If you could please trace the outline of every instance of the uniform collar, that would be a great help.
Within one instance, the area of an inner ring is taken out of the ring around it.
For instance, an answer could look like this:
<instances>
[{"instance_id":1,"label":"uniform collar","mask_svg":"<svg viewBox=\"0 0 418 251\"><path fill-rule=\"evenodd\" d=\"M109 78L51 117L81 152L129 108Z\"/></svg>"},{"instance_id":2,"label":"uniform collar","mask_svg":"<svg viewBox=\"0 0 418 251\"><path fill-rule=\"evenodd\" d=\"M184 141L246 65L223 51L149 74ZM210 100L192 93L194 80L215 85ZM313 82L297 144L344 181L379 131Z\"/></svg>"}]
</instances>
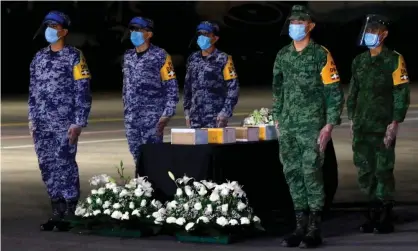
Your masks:
<instances>
[{"instance_id":1,"label":"uniform collar","mask_svg":"<svg viewBox=\"0 0 418 251\"><path fill-rule=\"evenodd\" d=\"M50 45L45 48L45 52L50 53L52 55L57 55L62 56L65 52L67 48L67 45L66 45L59 51L55 52L51 50L51 46Z\"/></svg>"},{"instance_id":2,"label":"uniform collar","mask_svg":"<svg viewBox=\"0 0 418 251\"><path fill-rule=\"evenodd\" d=\"M382 50L378 55L372 57L369 49L368 52L368 54L367 52L369 58L378 58L385 57L388 51L388 49L385 45L384 47L383 45Z\"/></svg>"},{"instance_id":3,"label":"uniform collar","mask_svg":"<svg viewBox=\"0 0 418 251\"><path fill-rule=\"evenodd\" d=\"M301 51L297 52L294 46L293 40L289 46L288 50L291 52L294 52L302 54L306 51L310 51L308 50L314 46L314 43L313 39L310 39L308 45Z\"/></svg>"},{"instance_id":4,"label":"uniform collar","mask_svg":"<svg viewBox=\"0 0 418 251\"><path fill-rule=\"evenodd\" d=\"M213 52L207 56L203 57L202 52L203 51L199 51L199 54L202 59L210 59L214 57L218 54L218 50L216 47Z\"/></svg>"}]
</instances>

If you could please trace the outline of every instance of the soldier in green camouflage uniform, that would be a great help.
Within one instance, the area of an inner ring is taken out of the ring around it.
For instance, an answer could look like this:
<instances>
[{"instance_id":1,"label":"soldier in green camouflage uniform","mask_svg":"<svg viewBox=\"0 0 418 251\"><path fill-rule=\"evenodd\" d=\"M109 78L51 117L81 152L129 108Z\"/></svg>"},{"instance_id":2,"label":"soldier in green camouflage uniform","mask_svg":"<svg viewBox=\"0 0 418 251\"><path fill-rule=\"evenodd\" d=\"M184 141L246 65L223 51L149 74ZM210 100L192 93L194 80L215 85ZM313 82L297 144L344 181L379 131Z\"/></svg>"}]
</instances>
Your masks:
<instances>
[{"instance_id":1,"label":"soldier in green camouflage uniform","mask_svg":"<svg viewBox=\"0 0 418 251\"><path fill-rule=\"evenodd\" d=\"M367 214L367 221L359 228L364 232L388 233L394 230L392 219L393 198L395 188L394 171L395 153L395 146L398 124L404 121L410 101L409 82L405 62L402 55L385 47L382 43L388 34L387 26L388 22L387 18L376 15L368 15L362 31L360 45L368 46L369 50L357 56L352 63L352 75L347 103L348 118L351 122L353 140L352 144L354 165L358 168L358 180L360 188L368 197L370 204Z\"/></svg>"},{"instance_id":2,"label":"soldier in green camouflage uniform","mask_svg":"<svg viewBox=\"0 0 418 251\"><path fill-rule=\"evenodd\" d=\"M322 167L325 147L330 139L333 127L340 124L340 117L344 101L343 91L340 87L338 73L330 52L324 47L311 40L310 33L315 25L307 9L303 6L295 5L292 10L289 20L289 35L294 41L279 51L275 60L273 72L273 115L279 130L280 156L286 180L289 186L294 206L296 218L296 230L284 239L282 245L288 247L298 246L303 247L315 247L323 243L320 230L321 214L324 204L325 195L324 191Z\"/></svg>"}]
</instances>

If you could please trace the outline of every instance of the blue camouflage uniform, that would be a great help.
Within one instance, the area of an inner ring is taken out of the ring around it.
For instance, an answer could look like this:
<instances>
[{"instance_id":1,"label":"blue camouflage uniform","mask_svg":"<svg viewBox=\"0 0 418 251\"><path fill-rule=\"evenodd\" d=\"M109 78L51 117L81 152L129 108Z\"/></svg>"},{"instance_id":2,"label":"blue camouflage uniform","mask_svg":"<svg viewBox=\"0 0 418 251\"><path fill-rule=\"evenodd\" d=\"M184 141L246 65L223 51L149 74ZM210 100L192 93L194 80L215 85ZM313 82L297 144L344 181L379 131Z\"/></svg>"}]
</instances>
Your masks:
<instances>
[{"instance_id":1,"label":"blue camouflage uniform","mask_svg":"<svg viewBox=\"0 0 418 251\"><path fill-rule=\"evenodd\" d=\"M178 94L178 86L176 76L170 55L165 50L151 44L146 51L138 53L135 49L130 49L125 52L123 62L123 92L124 118L126 133L130 151L136 164L137 158L141 145L151 143L163 143L163 135L157 135L157 123L161 117L171 117L175 115L176 107L179 99ZM149 21L141 18L140 22ZM131 22L137 20L134 18ZM145 25L151 25L147 22Z\"/></svg>"},{"instance_id":2,"label":"blue camouflage uniform","mask_svg":"<svg viewBox=\"0 0 418 251\"><path fill-rule=\"evenodd\" d=\"M239 83L233 62L231 56L217 49L215 49L210 55L203 57L201 51L195 52L188 57L184 89L184 111L186 119L190 119L191 128L212 128L217 127L217 121L218 115L229 119L233 114L233 110L238 101ZM214 27L206 22L198 26L198 31L203 30L210 33L215 32Z\"/></svg>"},{"instance_id":3,"label":"blue camouflage uniform","mask_svg":"<svg viewBox=\"0 0 418 251\"><path fill-rule=\"evenodd\" d=\"M65 46L61 51L53 52L49 46L37 52L30 65L29 108L28 119L32 126L32 130L35 148L43 180L46 186L49 197L53 200L77 201L80 194L78 166L76 162L77 144L69 145L68 129L72 126L86 127L91 107L90 80L90 74L84 57L81 51L71 46ZM54 21L59 24L66 24L70 21L56 15L49 13L43 23Z\"/></svg>"}]
</instances>

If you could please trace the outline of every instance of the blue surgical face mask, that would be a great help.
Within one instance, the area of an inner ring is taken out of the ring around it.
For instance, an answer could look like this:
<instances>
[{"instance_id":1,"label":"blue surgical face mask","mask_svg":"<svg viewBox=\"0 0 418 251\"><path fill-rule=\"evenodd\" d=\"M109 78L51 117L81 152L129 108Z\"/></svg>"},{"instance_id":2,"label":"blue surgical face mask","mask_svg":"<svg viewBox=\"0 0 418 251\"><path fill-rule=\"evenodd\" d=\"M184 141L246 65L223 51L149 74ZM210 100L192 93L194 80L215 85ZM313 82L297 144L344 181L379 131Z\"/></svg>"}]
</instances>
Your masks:
<instances>
[{"instance_id":1,"label":"blue surgical face mask","mask_svg":"<svg viewBox=\"0 0 418 251\"><path fill-rule=\"evenodd\" d=\"M306 26L303 24L290 24L289 27L289 35L292 39L296 41L300 41L306 37Z\"/></svg>"},{"instance_id":2,"label":"blue surgical face mask","mask_svg":"<svg viewBox=\"0 0 418 251\"><path fill-rule=\"evenodd\" d=\"M51 44L56 43L59 39L58 34L58 30L54 29L50 27L47 27L45 31L45 37L46 41L50 43Z\"/></svg>"},{"instance_id":3,"label":"blue surgical face mask","mask_svg":"<svg viewBox=\"0 0 418 251\"><path fill-rule=\"evenodd\" d=\"M370 33L366 33L364 37L364 42L367 47L371 49L376 48L380 43L379 39L379 35L377 34Z\"/></svg>"},{"instance_id":4,"label":"blue surgical face mask","mask_svg":"<svg viewBox=\"0 0 418 251\"><path fill-rule=\"evenodd\" d=\"M206 36L200 35L197 40L197 43L199 47L203 50L206 50L210 48L211 47L211 43L210 38Z\"/></svg>"},{"instance_id":5,"label":"blue surgical face mask","mask_svg":"<svg viewBox=\"0 0 418 251\"><path fill-rule=\"evenodd\" d=\"M142 32L134 31L130 33L132 34L131 35L130 37L131 41L135 47L138 47L145 43L144 37Z\"/></svg>"}]
</instances>

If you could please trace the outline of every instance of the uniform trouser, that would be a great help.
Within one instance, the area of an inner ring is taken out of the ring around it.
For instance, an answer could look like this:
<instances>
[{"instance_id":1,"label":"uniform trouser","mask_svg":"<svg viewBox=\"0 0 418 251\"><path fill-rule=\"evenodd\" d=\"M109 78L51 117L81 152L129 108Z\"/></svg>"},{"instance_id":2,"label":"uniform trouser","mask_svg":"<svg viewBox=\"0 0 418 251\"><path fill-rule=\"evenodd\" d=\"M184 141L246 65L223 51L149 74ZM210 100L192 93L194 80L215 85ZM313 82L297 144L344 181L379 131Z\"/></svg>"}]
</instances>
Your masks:
<instances>
[{"instance_id":1,"label":"uniform trouser","mask_svg":"<svg viewBox=\"0 0 418 251\"><path fill-rule=\"evenodd\" d=\"M395 142L388 148L385 147L384 142L385 133L369 133L367 134L354 132L352 148L353 150L353 161L358 170L358 181L361 191L367 195L370 201L392 202L395 189L395 181L393 171L394 171L395 153Z\"/></svg>"},{"instance_id":2,"label":"uniform trouser","mask_svg":"<svg viewBox=\"0 0 418 251\"><path fill-rule=\"evenodd\" d=\"M43 181L45 183L49 197L54 200L64 199L68 201L78 200L80 193L80 188L78 167L76 162L77 144L73 145L69 145L68 131L35 131L33 133L34 144Z\"/></svg>"},{"instance_id":3,"label":"uniform trouser","mask_svg":"<svg viewBox=\"0 0 418 251\"><path fill-rule=\"evenodd\" d=\"M320 132L315 132L293 133L282 130L279 138L280 148L280 158L283 165L283 169L286 180L289 187L295 210L301 210L322 211L324 204L325 197L323 181L322 165L324 158L324 154L320 153L317 141Z\"/></svg>"},{"instance_id":4,"label":"uniform trouser","mask_svg":"<svg viewBox=\"0 0 418 251\"><path fill-rule=\"evenodd\" d=\"M140 149L141 145L145 144L162 143L163 141L163 135L159 136L157 133L156 126L152 128L144 128L130 126L126 128L126 136L128 141L129 149L129 150L133 157L135 165L138 163L138 155L139 157Z\"/></svg>"}]
</instances>

